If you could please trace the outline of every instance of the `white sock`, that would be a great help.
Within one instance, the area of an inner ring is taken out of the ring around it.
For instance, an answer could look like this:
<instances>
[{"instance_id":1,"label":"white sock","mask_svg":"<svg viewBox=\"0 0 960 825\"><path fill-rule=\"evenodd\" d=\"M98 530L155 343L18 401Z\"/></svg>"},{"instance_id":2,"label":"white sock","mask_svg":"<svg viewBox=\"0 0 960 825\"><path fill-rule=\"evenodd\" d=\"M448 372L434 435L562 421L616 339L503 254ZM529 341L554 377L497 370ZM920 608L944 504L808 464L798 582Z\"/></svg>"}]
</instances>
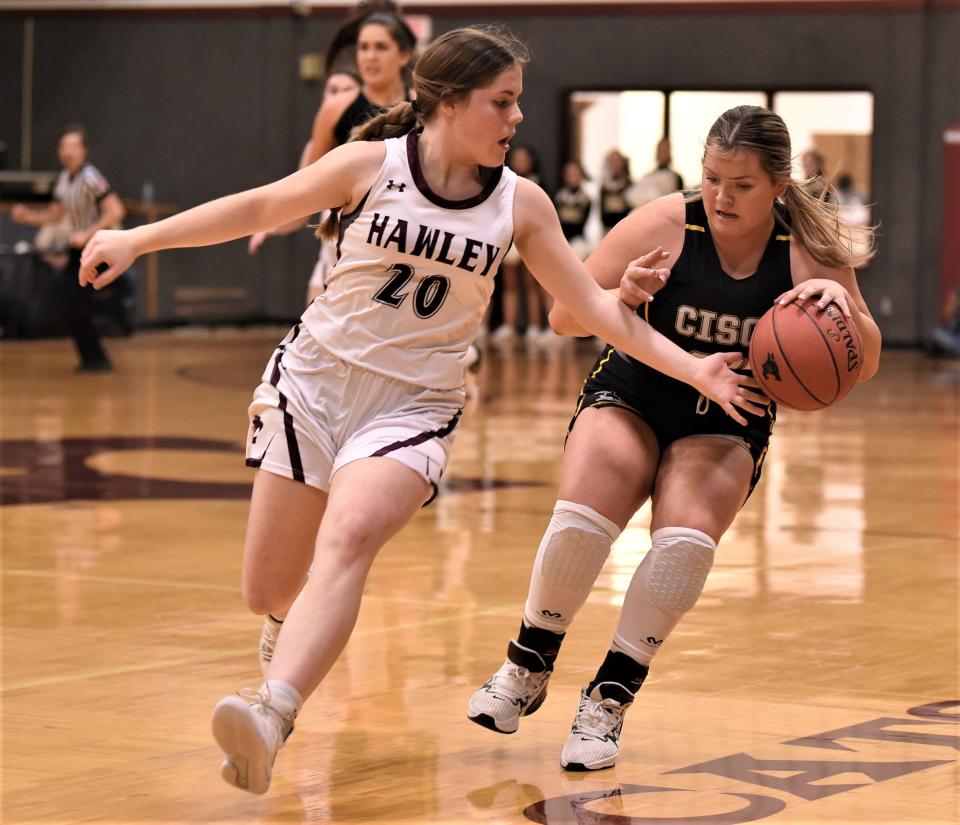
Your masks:
<instances>
[{"instance_id":1,"label":"white sock","mask_svg":"<svg viewBox=\"0 0 960 825\"><path fill-rule=\"evenodd\" d=\"M270 697L270 705L274 708L285 718L292 720L296 717L303 705L303 700L300 694L291 684L278 680L268 680L261 685L260 693L267 692Z\"/></svg>"}]
</instances>

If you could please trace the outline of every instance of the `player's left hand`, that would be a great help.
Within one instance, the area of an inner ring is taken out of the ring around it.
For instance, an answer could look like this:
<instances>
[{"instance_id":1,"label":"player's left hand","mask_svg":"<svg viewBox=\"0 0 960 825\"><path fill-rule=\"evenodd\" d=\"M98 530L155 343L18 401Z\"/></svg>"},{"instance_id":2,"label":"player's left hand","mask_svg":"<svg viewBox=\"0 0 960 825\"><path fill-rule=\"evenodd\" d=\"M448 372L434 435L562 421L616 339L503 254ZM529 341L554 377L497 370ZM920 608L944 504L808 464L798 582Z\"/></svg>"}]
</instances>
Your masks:
<instances>
[{"instance_id":1,"label":"player's left hand","mask_svg":"<svg viewBox=\"0 0 960 825\"><path fill-rule=\"evenodd\" d=\"M845 317L851 318L850 306L852 299L848 290L836 281L829 279L809 279L797 285L792 289L782 294L774 302L785 306L795 300L802 301L813 300L816 295L820 296L815 305L819 310L823 310L831 303L836 303Z\"/></svg>"},{"instance_id":2,"label":"player's left hand","mask_svg":"<svg viewBox=\"0 0 960 825\"><path fill-rule=\"evenodd\" d=\"M660 246L645 255L629 262L620 283L618 295L621 301L635 311L642 304L653 300L653 295L662 288L670 275L670 269L659 266L670 254Z\"/></svg>"},{"instance_id":3,"label":"player's left hand","mask_svg":"<svg viewBox=\"0 0 960 825\"><path fill-rule=\"evenodd\" d=\"M690 383L705 396L719 405L729 417L740 424L746 426L748 422L741 412L745 412L755 415L764 415L770 402L754 377L733 372L743 363L743 354L734 352L719 352L699 359L696 375Z\"/></svg>"},{"instance_id":4,"label":"player's left hand","mask_svg":"<svg viewBox=\"0 0 960 825\"><path fill-rule=\"evenodd\" d=\"M94 234L91 240L85 247L81 256L81 264L79 272L79 282L81 286L91 285L98 290L103 288L125 272L138 256L138 251L131 237L132 230L100 230Z\"/></svg>"},{"instance_id":5,"label":"player's left hand","mask_svg":"<svg viewBox=\"0 0 960 825\"><path fill-rule=\"evenodd\" d=\"M256 255L259 249L264 243L269 236L269 232L265 231L261 231L250 236L248 243L248 255Z\"/></svg>"}]
</instances>

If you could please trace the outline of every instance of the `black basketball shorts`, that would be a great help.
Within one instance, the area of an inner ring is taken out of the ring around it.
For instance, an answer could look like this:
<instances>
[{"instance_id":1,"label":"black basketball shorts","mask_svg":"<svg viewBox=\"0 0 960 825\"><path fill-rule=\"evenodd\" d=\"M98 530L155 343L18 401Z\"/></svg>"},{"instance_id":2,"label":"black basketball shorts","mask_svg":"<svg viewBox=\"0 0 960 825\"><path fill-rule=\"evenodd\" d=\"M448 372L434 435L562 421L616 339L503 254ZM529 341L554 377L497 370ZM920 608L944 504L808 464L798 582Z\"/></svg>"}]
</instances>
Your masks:
<instances>
[{"instance_id":1,"label":"black basketball shorts","mask_svg":"<svg viewBox=\"0 0 960 825\"><path fill-rule=\"evenodd\" d=\"M754 469L748 496L759 481L777 410L772 404L767 415L759 416L743 413L748 422L746 426L738 424L717 405L705 398L688 385L645 367L638 367L608 344L594 364L582 388L575 412L568 427L568 435L581 412L590 407L600 408L611 406L622 408L636 415L650 427L656 437L662 454L670 444L682 438L701 435L730 438L741 444L753 457Z\"/></svg>"}]
</instances>

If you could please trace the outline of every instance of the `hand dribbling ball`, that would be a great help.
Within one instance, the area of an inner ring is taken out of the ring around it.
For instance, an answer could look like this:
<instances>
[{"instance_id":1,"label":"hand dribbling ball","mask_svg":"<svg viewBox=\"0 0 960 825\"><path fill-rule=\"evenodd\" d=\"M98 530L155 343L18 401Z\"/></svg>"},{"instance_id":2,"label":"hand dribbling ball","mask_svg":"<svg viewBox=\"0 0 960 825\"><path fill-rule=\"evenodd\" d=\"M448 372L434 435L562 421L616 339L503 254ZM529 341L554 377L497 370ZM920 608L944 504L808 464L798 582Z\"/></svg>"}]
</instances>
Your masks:
<instances>
[{"instance_id":1,"label":"hand dribbling ball","mask_svg":"<svg viewBox=\"0 0 960 825\"><path fill-rule=\"evenodd\" d=\"M785 305L776 304L761 317L752 334L749 350L749 362L754 376L767 396L779 405L798 410L811 411L821 409L843 398L857 382L863 359L861 338L855 324L846 317L834 302L821 310L810 302L795 302Z\"/></svg>"}]
</instances>

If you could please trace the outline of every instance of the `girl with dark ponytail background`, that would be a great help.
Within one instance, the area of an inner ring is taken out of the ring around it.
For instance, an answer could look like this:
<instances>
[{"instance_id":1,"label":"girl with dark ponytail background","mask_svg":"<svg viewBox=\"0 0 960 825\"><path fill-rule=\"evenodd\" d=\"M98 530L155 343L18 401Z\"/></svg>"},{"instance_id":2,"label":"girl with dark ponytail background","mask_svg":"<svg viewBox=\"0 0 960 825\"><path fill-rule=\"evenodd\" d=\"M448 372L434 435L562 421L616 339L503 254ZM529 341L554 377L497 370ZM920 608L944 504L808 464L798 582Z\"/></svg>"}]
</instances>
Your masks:
<instances>
[{"instance_id":1,"label":"girl with dark ponytail background","mask_svg":"<svg viewBox=\"0 0 960 825\"><path fill-rule=\"evenodd\" d=\"M415 36L392 2L360 3L355 15L338 30L329 46L325 63L326 80L323 100L315 116L310 137L301 156L300 169L310 164L332 149L348 141L354 129L410 95L410 79L416 41ZM335 244L323 243L308 286L307 305L322 292L325 281L336 262ZM248 246L249 254L255 254L270 235L286 235L303 228L308 220L301 218L278 227L252 234ZM268 618L264 628L265 655L270 655L280 625Z\"/></svg>"}]
</instances>

